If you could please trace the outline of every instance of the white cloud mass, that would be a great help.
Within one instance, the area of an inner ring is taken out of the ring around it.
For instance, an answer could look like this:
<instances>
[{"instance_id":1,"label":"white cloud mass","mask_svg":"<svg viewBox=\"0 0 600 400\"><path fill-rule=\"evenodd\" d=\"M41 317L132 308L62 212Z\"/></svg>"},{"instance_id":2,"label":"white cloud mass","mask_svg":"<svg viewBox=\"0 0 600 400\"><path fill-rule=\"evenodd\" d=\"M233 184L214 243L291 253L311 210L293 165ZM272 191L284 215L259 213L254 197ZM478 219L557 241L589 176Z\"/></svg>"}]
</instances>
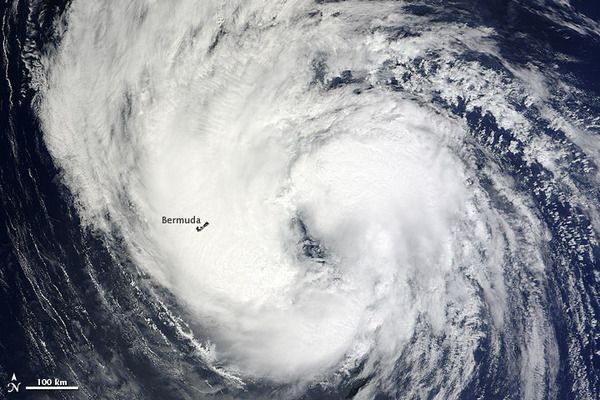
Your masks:
<instances>
[{"instance_id":1,"label":"white cloud mass","mask_svg":"<svg viewBox=\"0 0 600 400\"><path fill-rule=\"evenodd\" d=\"M443 99L459 95L496 112L499 124L525 136L526 124L506 98L506 91L527 90L516 81L500 85L503 77L475 62L443 63L423 79L405 82L406 92L391 91L381 65L394 59L399 65L437 50L443 61L465 47L493 53L492 31L442 23L422 29L422 34L393 42L373 26L397 26L408 23L396 4L340 3L322 5L322 14L311 16L311 2L289 1L74 1L69 11L65 34L59 47L45 59L46 85L39 107L47 144L77 202L79 213L86 226L107 237L122 236L137 265L170 290L193 313L213 362L240 379L262 379L282 383L324 382L364 363L363 376L376 375L370 385L385 386L401 353L418 331L452 339L453 370L438 371L436 365L445 355L433 348L405 356L422 366L410 373L446 382L439 398L450 398L460 391L475 367L474 352L482 338L481 319L489 315L488 340L494 344L505 323L508 299L504 276L517 267L542 280L545 268L536 245L548 235L509 181L485 166L499 195L514 207L511 215L502 215L471 171L474 163L467 150L471 140L463 123L423 103L433 87ZM524 337L522 375L532 399L556 372L544 361L555 345L539 301L532 297L525 318L531 321L529 335ZM211 224L199 234L192 226L161 224L161 216L200 216ZM346 70L346 84L327 90ZM369 385L359 393L369 399ZM543 78L534 83L543 92Z\"/></svg>"}]
</instances>

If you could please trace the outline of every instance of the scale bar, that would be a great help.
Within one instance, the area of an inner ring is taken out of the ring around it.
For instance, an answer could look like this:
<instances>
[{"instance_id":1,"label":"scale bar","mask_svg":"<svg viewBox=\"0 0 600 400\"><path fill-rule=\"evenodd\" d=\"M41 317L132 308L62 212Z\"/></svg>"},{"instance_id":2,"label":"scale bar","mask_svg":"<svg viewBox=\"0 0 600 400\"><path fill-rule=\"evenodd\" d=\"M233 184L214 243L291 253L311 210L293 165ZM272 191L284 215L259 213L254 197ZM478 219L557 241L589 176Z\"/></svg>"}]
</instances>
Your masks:
<instances>
[{"instance_id":1,"label":"scale bar","mask_svg":"<svg viewBox=\"0 0 600 400\"><path fill-rule=\"evenodd\" d=\"M80 388L77 386L26 386L25 389L28 390L77 390Z\"/></svg>"}]
</instances>

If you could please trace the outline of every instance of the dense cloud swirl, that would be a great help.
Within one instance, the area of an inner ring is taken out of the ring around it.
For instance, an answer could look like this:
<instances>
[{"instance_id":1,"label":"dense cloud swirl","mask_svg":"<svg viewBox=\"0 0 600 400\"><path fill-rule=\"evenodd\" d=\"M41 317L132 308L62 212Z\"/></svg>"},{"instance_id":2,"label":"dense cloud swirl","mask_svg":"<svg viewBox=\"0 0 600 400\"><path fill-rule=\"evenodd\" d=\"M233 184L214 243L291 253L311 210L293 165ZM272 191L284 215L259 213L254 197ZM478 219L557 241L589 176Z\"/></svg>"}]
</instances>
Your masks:
<instances>
[{"instance_id":1,"label":"dense cloud swirl","mask_svg":"<svg viewBox=\"0 0 600 400\"><path fill-rule=\"evenodd\" d=\"M436 17L402 2L131 1L115 2L75 0L64 17L60 44L42 58L36 109L50 154L62 171L62 181L71 191L84 226L111 246L124 244L137 269L168 289L191 317L186 321L201 347L204 361L241 391L253 384L276 385L292 397L318 384L325 389L353 379L357 398L369 399L381 393L402 398L458 398L487 376L501 375L521 398L554 398L561 360L556 325L551 310L556 306L548 275L569 261L554 250L563 240L570 258L592 261L598 225L595 164L600 149L580 123L553 102L577 89L533 64L516 64L502 54L496 28ZM163 224L163 217L197 217L210 223L201 233L193 225ZM596 24L585 20L579 33L595 37ZM581 398L593 398L592 388L581 377ZM559 225L563 223L576 235L563 237ZM563 210L546 204L544 199L569 206ZM553 129L561 140L553 140L543 129Z\"/></svg>"}]
</instances>

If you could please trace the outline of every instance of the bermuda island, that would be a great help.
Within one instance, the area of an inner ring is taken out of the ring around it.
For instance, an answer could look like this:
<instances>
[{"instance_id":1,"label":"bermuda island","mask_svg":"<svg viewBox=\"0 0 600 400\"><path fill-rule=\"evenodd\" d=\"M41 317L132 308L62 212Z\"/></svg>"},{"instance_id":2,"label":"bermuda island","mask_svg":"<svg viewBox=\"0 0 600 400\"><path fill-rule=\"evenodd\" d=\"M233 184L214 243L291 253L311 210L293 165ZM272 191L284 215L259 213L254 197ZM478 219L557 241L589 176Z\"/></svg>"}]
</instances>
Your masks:
<instances>
[{"instance_id":1,"label":"bermuda island","mask_svg":"<svg viewBox=\"0 0 600 400\"><path fill-rule=\"evenodd\" d=\"M194 216L186 218L178 217L170 217L162 216L162 224L192 224L196 225L196 231L199 232L206 228L210 224L207 221L202 224L201 219Z\"/></svg>"}]
</instances>

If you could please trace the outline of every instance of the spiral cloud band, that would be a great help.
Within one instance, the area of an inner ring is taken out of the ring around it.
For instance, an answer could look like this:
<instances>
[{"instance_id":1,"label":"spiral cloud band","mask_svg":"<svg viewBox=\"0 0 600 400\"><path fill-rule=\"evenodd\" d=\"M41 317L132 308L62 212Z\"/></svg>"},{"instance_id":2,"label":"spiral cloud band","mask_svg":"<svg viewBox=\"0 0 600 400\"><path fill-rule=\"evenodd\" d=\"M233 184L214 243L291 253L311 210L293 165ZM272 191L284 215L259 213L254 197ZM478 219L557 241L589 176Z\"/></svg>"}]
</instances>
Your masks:
<instances>
[{"instance_id":1,"label":"spiral cloud band","mask_svg":"<svg viewBox=\"0 0 600 400\"><path fill-rule=\"evenodd\" d=\"M502 373L523 398L556 398L555 382L563 356L576 368L580 354L573 351L560 357L557 332L550 310L557 305L548 277L573 259L592 259L598 225L597 198L587 189L597 182L596 161L599 154L588 133L548 100L570 90L566 81L556 89L536 66L517 65L502 57L493 28L428 17L409 8L410 2L192 1L160 2L141 0L117 2L75 0L65 16L61 43L44 58L37 109L49 150L75 200L80 219L109 245L123 241L137 268L168 289L192 317L187 321L203 350L204 360L239 389L254 383L276 385L292 395L315 385L334 386L351 375L362 382L356 398L370 399L380 392L404 398L456 398L483 376ZM554 142L539 127L542 120L564 138ZM585 312L573 304L571 310L585 331ZM195 223L164 223L166 218L193 218ZM594 396L582 377L580 393ZM559 243L571 243L569 252L558 253ZM196 220L211 223L199 232ZM575 235L559 229L576 226ZM525 179L534 192L523 189Z\"/></svg>"}]
</instances>

